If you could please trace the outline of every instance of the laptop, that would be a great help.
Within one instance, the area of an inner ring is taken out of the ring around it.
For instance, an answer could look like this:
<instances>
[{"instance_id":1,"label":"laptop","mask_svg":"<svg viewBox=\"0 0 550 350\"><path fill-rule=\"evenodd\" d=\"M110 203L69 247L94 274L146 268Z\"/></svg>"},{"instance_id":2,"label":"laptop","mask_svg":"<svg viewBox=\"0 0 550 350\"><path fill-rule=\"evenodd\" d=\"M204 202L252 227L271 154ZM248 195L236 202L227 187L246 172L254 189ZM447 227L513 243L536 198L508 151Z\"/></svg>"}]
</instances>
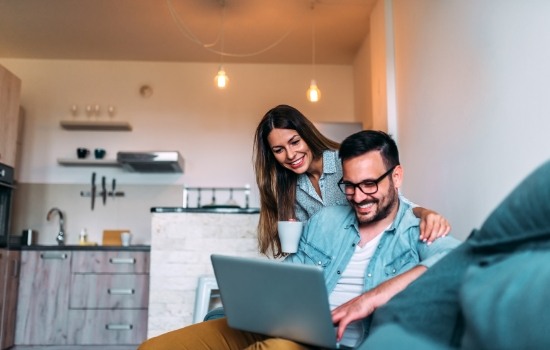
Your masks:
<instances>
[{"instance_id":1,"label":"laptop","mask_svg":"<svg viewBox=\"0 0 550 350\"><path fill-rule=\"evenodd\" d=\"M211 259L227 321L229 326L236 329L288 339L304 344L333 349L347 348L338 344L336 340L336 330L333 326L324 277L321 268L307 265L285 263L264 259L229 256L213 254Z\"/></svg>"}]
</instances>

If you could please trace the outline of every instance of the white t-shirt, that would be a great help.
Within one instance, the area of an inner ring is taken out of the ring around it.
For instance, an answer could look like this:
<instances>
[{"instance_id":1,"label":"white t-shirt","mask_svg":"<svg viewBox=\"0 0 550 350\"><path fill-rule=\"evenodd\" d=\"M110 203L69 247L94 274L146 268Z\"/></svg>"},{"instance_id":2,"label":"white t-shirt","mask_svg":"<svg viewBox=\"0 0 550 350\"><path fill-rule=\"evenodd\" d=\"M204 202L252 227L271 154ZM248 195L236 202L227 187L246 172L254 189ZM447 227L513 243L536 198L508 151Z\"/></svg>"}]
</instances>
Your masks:
<instances>
[{"instance_id":1,"label":"white t-shirt","mask_svg":"<svg viewBox=\"0 0 550 350\"><path fill-rule=\"evenodd\" d=\"M374 253L383 233L381 233L362 247L356 245L355 251L349 263L343 272L336 286L329 297L329 302L331 310L358 296L363 293L365 271ZM343 345L353 347L359 344L363 339L363 332L362 321L359 320L348 325L340 343Z\"/></svg>"}]
</instances>

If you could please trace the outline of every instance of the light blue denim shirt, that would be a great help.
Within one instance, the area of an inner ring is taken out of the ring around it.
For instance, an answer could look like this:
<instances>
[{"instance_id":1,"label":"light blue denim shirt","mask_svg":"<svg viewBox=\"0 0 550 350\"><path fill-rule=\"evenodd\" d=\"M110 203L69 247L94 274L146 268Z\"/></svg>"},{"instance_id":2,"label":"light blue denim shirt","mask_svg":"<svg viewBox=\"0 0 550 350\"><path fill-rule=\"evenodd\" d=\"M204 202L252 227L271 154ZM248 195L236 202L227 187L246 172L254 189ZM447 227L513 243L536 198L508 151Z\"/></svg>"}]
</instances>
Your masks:
<instances>
[{"instance_id":1,"label":"light blue denim shirt","mask_svg":"<svg viewBox=\"0 0 550 350\"><path fill-rule=\"evenodd\" d=\"M324 208L312 216L304 228L297 253L288 256L284 262L300 263L319 266L323 269L328 293L332 292L354 253L356 245L360 242L357 220L353 208L347 206L332 206ZM419 240L419 219L414 216L411 205L400 199L398 212L395 219L388 229L384 233L364 274L364 291L369 290L383 282L410 269L419 264L430 267L461 242L449 236L437 239L430 246Z\"/></svg>"},{"instance_id":2,"label":"light blue denim shirt","mask_svg":"<svg viewBox=\"0 0 550 350\"><path fill-rule=\"evenodd\" d=\"M314 214L322 208L326 206L343 205L347 204L346 197L338 187L337 183L342 176L342 166L336 150L327 150L323 152L323 171L319 180L319 184L322 198L316 192L311 182L306 174L300 174L297 180L296 197L295 216L298 221L306 221Z\"/></svg>"},{"instance_id":3,"label":"light blue denim shirt","mask_svg":"<svg viewBox=\"0 0 550 350\"><path fill-rule=\"evenodd\" d=\"M295 216L298 221L304 222L324 207L331 206L347 205L348 203L346 198L342 191L338 188L338 182L342 177L343 174L341 161L338 156L338 151L332 150L325 150L323 153L323 171L319 180L319 185L321 192L321 198L317 193L310 180L306 174L300 174L297 180L296 197ZM411 202L400 194L400 199L412 206L416 208L416 204Z\"/></svg>"}]
</instances>

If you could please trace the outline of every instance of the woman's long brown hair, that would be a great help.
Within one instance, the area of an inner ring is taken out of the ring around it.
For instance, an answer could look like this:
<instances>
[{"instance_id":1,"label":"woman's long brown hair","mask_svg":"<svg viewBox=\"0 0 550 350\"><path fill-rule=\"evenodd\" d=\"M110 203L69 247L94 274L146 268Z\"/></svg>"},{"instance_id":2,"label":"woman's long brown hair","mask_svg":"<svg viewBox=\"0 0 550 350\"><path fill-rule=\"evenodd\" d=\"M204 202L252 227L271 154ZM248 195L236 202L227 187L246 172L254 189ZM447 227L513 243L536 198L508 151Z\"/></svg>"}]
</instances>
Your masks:
<instances>
[{"instance_id":1,"label":"woman's long brown hair","mask_svg":"<svg viewBox=\"0 0 550 350\"><path fill-rule=\"evenodd\" d=\"M277 221L295 217L297 174L281 166L274 156L267 139L270 132L275 128L295 130L309 147L315 160L322 156L324 150L338 150L339 144L325 137L317 129L303 114L293 107L286 105L280 105L268 111L261 120L256 130L254 141L254 150L253 154L255 174L260 196L260 216L258 228L258 241L260 253L266 255L270 253L275 258L281 257L285 255L281 250L281 246L277 230Z\"/></svg>"}]
</instances>

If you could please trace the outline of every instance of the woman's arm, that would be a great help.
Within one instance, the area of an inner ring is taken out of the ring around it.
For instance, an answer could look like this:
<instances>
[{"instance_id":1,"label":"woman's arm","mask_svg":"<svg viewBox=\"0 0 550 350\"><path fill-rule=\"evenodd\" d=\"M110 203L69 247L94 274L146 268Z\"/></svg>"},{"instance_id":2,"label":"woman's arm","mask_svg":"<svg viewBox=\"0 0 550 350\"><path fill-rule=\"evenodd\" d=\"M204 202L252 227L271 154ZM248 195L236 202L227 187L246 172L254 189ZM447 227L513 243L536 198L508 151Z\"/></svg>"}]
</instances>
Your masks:
<instances>
[{"instance_id":1,"label":"woman's arm","mask_svg":"<svg viewBox=\"0 0 550 350\"><path fill-rule=\"evenodd\" d=\"M446 218L434 211L423 207L416 206L412 210L415 216L420 219L420 240L429 244L430 244L437 239L445 236L450 232L451 228L449 223Z\"/></svg>"}]
</instances>

